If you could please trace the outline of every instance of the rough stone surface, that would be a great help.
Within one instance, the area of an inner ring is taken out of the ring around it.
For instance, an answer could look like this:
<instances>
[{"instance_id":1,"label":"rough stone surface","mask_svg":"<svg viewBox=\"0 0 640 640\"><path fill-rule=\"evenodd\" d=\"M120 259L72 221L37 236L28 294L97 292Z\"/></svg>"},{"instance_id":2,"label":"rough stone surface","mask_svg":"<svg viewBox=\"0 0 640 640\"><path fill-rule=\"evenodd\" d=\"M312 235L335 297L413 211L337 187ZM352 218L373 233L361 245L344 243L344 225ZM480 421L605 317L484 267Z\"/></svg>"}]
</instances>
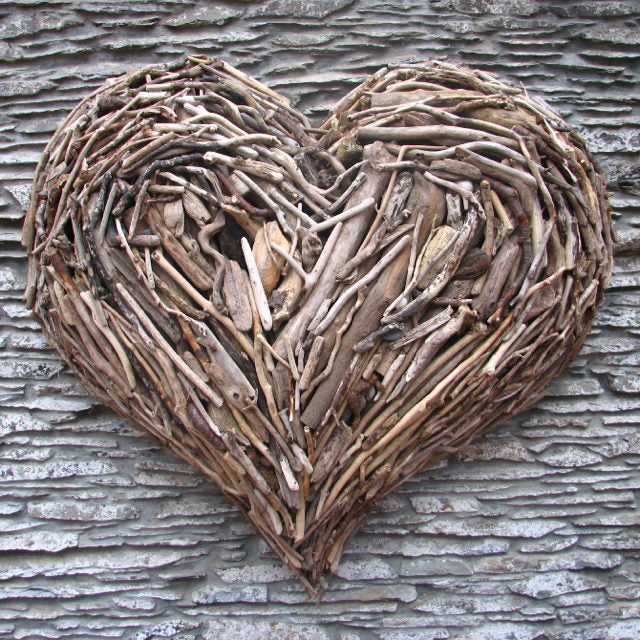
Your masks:
<instances>
[{"instance_id":1,"label":"rough stone surface","mask_svg":"<svg viewBox=\"0 0 640 640\"><path fill-rule=\"evenodd\" d=\"M348 544L337 575L328 581L324 601L315 605L213 485L87 397L43 337L21 301L27 264L18 239L36 161L56 126L77 101L109 77L145 64L175 59L189 53L219 55L286 94L314 119L365 75L388 63L440 57L473 65L525 86L565 116L585 137L610 175L615 219L620 230L640 229L640 1L628 0L252 0L197 3L193 0L124 1L98 0L4 0L0 5L0 489L0 638L10 640L54 639L177 640L635 640L640 639L640 539L637 501L640 490L640 255L620 258L593 332L578 358L538 405L473 445L464 455L416 477L386 499Z\"/></svg>"},{"instance_id":2,"label":"rough stone surface","mask_svg":"<svg viewBox=\"0 0 640 640\"><path fill-rule=\"evenodd\" d=\"M585 577L573 573L565 572L548 572L543 575L535 576L522 581L515 581L509 586L513 592L529 596L536 599L546 599L561 595L568 594L600 588L604 586L603 581L595 578Z\"/></svg>"}]
</instances>

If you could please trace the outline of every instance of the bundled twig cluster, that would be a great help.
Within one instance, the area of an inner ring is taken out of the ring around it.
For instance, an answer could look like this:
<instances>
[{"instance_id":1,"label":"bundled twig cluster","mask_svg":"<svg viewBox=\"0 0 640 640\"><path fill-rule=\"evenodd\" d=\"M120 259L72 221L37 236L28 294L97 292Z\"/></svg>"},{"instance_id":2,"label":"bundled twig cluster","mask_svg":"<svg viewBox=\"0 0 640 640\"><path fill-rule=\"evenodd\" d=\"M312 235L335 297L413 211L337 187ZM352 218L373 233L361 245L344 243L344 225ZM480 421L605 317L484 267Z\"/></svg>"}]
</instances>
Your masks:
<instances>
[{"instance_id":1,"label":"bundled twig cluster","mask_svg":"<svg viewBox=\"0 0 640 640\"><path fill-rule=\"evenodd\" d=\"M379 71L345 97L316 129L287 100L223 62L191 57L185 63L145 68L108 83L82 102L57 130L38 167L23 239L31 257L27 297L50 339L93 393L213 479L244 511L263 537L312 592L321 573L337 567L345 541L382 497L437 459L458 451L493 424L531 404L582 345L611 269L611 226L603 181L580 138L543 104L483 73L439 62Z\"/></svg>"}]
</instances>

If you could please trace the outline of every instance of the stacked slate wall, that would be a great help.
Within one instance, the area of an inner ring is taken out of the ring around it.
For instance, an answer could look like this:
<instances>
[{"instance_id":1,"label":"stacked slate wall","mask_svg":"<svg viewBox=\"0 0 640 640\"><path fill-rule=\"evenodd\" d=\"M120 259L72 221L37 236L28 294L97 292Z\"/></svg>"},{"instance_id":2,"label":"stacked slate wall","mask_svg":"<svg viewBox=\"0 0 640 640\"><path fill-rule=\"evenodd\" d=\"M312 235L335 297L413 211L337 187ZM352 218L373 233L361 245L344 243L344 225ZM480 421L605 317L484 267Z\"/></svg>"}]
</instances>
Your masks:
<instances>
[{"instance_id":1,"label":"stacked slate wall","mask_svg":"<svg viewBox=\"0 0 640 640\"><path fill-rule=\"evenodd\" d=\"M285 94L315 118L369 72L389 63L445 57L491 71L545 99L583 134L611 179L616 222L621 230L640 226L640 1L431 0L270 0L262 2L3 0L0 11L0 638L308 640L634 640L640 637L640 426L640 310L640 256L620 258L593 332L581 354L538 405L475 444L465 455L419 476L384 501L347 546L343 561L319 605L312 602L214 486L89 398L47 344L20 300L27 267L19 236L33 171L41 150L59 122L81 97L110 77L147 63L172 60L189 53L221 56Z\"/></svg>"}]
</instances>

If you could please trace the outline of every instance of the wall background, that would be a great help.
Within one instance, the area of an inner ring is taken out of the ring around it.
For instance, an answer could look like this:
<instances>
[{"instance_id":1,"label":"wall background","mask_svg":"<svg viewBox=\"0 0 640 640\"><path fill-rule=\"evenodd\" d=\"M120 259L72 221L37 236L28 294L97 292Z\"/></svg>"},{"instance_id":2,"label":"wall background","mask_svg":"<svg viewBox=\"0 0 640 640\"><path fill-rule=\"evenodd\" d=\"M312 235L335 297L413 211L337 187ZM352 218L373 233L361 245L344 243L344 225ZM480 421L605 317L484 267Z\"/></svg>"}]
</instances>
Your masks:
<instances>
[{"instance_id":1,"label":"wall background","mask_svg":"<svg viewBox=\"0 0 640 640\"><path fill-rule=\"evenodd\" d=\"M26 268L19 232L37 157L57 124L82 96L107 78L146 63L171 60L190 51L221 56L294 99L313 116L370 72L387 63L438 57L461 61L495 72L543 97L584 134L615 185L613 204L619 229L640 226L640 1L532 0L279 0L235 2L64 0L3 0L0 7L0 507L0 637L15 639L64 638L302 640L628 640L640 638L640 430L640 354L640 256L621 259L592 335L578 360L553 384L546 399L475 445L465 456L419 476L388 499L349 543L337 578L332 579L322 604L313 604L212 484L138 434L128 423L92 403L49 348L20 300Z\"/></svg>"}]
</instances>

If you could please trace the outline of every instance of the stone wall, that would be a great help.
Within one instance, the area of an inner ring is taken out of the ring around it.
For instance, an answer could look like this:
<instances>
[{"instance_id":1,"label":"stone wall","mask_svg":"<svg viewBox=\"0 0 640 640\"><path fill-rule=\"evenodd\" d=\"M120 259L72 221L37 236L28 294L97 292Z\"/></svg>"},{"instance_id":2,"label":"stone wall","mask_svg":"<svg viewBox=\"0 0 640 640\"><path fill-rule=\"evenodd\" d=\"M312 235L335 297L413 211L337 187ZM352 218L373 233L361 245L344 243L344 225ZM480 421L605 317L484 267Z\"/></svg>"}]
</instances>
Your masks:
<instances>
[{"instance_id":1,"label":"stone wall","mask_svg":"<svg viewBox=\"0 0 640 640\"><path fill-rule=\"evenodd\" d=\"M580 357L550 389L547 399L476 444L463 456L417 477L387 499L347 546L342 564L320 604L306 602L305 593L213 485L87 397L44 340L21 300L26 265L18 235L38 155L59 121L78 99L108 78L149 62L172 60L189 52L219 55L294 99L314 117L367 73L389 63L436 57L466 62L523 85L546 100L584 134L613 182L615 215L620 228L640 226L640 2L636 0L319 0L277 0L236 2L65 0L3 0L0 4L0 398L0 637L16 639L62 638L302 640L628 640L640 638L640 516L639 345L640 257L621 258L595 327Z\"/></svg>"}]
</instances>

